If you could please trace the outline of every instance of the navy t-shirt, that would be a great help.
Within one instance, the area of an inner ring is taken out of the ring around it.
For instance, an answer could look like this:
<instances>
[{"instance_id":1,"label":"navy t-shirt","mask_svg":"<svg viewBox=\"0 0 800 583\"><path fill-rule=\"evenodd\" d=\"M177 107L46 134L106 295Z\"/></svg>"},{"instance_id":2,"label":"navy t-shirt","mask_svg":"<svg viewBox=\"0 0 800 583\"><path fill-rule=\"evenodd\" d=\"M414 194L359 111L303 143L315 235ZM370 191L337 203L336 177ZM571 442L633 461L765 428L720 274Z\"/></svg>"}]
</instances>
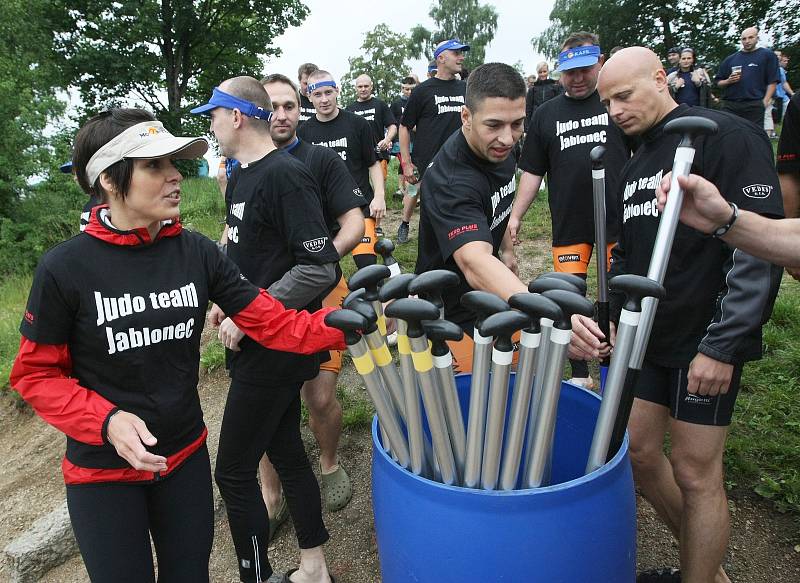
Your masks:
<instances>
[{"instance_id":1,"label":"navy t-shirt","mask_svg":"<svg viewBox=\"0 0 800 583\"><path fill-rule=\"evenodd\" d=\"M675 90L675 99L677 103L692 106L696 106L700 105L700 89L692 80L692 72L677 71L677 77L683 79L685 85Z\"/></svg>"},{"instance_id":2,"label":"navy t-shirt","mask_svg":"<svg viewBox=\"0 0 800 583\"><path fill-rule=\"evenodd\" d=\"M515 166L513 155L499 163L493 163L478 157L470 148L462 131L456 131L444 144L428 168L424 178L425 202L420 209L419 247L415 272L421 273L435 269L449 269L460 276L459 286L442 291L446 318L458 324L468 333L472 333L473 317L471 312L460 306L460 297L472 289L452 256L462 246L473 241L485 241L492 245L494 255L497 256L508 222L516 187Z\"/></svg>"},{"instance_id":3,"label":"navy t-shirt","mask_svg":"<svg viewBox=\"0 0 800 583\"><path fill-rule=\"evenodd\" d=\"M724 80L730 77L733 66L742 66L740 81L724 87L724 99L731 101L742 101L763 100L767 85L779 82L779 63L776 55L771 51L764 48L758 48L753 51L747 52L739 51L725 58L715 76L716 81Z\"/></svg>"}]
</instances>

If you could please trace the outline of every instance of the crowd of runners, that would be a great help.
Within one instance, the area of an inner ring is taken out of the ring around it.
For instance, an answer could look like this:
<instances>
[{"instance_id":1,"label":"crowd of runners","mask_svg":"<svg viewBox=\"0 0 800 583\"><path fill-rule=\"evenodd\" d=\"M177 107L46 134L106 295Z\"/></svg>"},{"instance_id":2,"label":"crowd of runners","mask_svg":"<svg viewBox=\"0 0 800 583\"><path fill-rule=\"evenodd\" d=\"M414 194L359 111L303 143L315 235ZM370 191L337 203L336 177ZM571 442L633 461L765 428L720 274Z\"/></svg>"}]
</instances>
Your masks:
<instances>
[{"instance_id":1,"label":"crowd of runners","mask_svg":"<svg viewBox=\"0 0 800 583\"><path fill-rule=\"evenodd\" d=\"M301 64L294 78L275 72L260 80L243 76L220 81L207 102L191 111L207 117L224 159L217 174L226 202L225 231L217 245L180 227L180 177L171 160L201 157L209 146L203 138L177 138L142 110L114 109L87 120L75 137L71 170L89 198L80 234L45 254L37 270L21 329L22 339L10 382L44 419L68 435L63 467L70 517L91 580L154 582L151 535L161 582L207 582L213 525L211 472L197 385L200 334L207 316L225 346L230 379L214 476L225 504L241 582L264 582L273 574L266 551L281 522L292 517L301 560L282 580L303 583L332 582L322 546L328 539L321 505L334 512L345 507L353 494L346 466L337 453L343 418L335 387L342 366L343 334L322 322L349 292L338 261L350 253L359 268L374 264L386 209L386 181L392 156L398 158L398 193L404 204L395 243L414 244L412 217L419 206L416 274L442 268L458 275L458 285L441 290L444 317L464 329L463 339L449 344L457 372L472 371L474 315L459 302L469 290L488 291L504 299L529 289L517 271L516 249L524 238L524 217L546 184L552 221L552 269L586 278L593 252L608 255L611 275L647 273L679 136L663 132L665 123L695 115L716 122L718 133L698 138L690 177L680 180L687 197L664 282L668 296L659 305L629 421L630 454L637 486L680 542L680 566L640 573L638 581L728 582L722 566L730 527L721 460L744 364L761 356L761 328L770 315L782 274L775 261L800 276L797 220L800 209L800 101L785 78L786 57L758 46L758 30L748 27L741 35L742 49L725 59L712 76L689 46L670 48L667 66L647 47L617 47L606 55L596 34L576 31L563 40L553 79L545 61L527 81L511 66L489 62L469 72L462 66L469 45L452 38L437 45L424 82L411 72L398 71L398 97L390 105L375 94L368 74L355 78L356 101L343 107L335 76L313 63ZM592 317L573 315L570 351L573 383L594 387L586 361L609 356L624 298L611 294L611 330L608 338ZM607 247L596 250L590 150L605 146ZM318 483L299 436L301 398L320 449ZM770 139L776 121L783 121L776 168ZM671 454L664 455L665 435L670 434Z\"/></svg>"}]
</instances>

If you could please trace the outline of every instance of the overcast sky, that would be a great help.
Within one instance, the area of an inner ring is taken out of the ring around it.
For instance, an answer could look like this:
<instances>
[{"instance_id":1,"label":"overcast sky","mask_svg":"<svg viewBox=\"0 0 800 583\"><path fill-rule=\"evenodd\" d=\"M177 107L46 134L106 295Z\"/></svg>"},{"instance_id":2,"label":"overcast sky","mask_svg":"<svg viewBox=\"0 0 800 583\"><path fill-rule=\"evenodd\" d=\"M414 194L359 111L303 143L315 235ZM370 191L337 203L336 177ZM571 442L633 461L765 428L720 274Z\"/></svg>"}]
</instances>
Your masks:
<instances>
[{"instance_id":1,"label":"overcast sky","mask_svg":"<svg viewBox=\"0 0 800 583\"><path fill-rule=\"evenodd\" d=\"M395 32L406 32L419 23L431 30L435 25L428 15L433 0L400 0L393 2L369 0L365 3L335 2L328 0L303 0L311 11L302 25L288 30L273 43L284 51L281 56L269 60L265 67L268 73L280 72L294 78L299 64L310 61L329 71L338 79L349 70L348 58L358 55L365 33L384 22ZM534 72L536 63L542 60L541 55L535 54L530 43L530 38L546 28L554 0L531 0L527 2L519 0L484 0L483 3L494 5L498 14L498 25L494 40L487 48L485 60L505 62L512 65L521 60L527 73ZM428 62L419 61L414 64L414 71L422 77Z\"/></svg>"}]
</instances>

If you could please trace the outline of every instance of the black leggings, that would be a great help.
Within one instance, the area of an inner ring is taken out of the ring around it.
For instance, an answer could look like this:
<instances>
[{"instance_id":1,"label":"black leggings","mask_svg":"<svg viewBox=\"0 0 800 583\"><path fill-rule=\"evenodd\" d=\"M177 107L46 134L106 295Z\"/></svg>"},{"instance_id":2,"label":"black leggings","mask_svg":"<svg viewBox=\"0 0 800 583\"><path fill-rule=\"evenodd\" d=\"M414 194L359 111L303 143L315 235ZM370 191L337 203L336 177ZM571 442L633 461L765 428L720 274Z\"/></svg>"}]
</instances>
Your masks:
<instances>
[{"instance_id":1,"label":"black leggings","mask_svg":"<svg viewBox=\"0 0 800 583\"><path fill-rule=\"evenodd\" d=\"M113 483L68 485L66 489L68 507L72 525L90 580L94 583L155 583L150 535L153 540L157 557L159 583L205 583L209 581L208 565L213 541L213 504L208 450L205 445L187 459L179 469L161 481L144 484Z\"/></svg>"},{"instance_id":2,"label":"black leggings","mask_svg":"<svg viewBox=\"0 0 800 583\"><path fill-rule=\"evenodd\" d=\"M319 485L309 464L300 433L300 382L282 386L254 384L233 380L228 395L222 425L215 474L215 479L225 503L231 532L237 556L241 580L248 583L266 581L273 572L267 558L269 519L257 480L258 465L263 453L267 453L281 480L300 548L314 548L326 542L329 536L322 519Z\"/></svg>"}]
</instances>

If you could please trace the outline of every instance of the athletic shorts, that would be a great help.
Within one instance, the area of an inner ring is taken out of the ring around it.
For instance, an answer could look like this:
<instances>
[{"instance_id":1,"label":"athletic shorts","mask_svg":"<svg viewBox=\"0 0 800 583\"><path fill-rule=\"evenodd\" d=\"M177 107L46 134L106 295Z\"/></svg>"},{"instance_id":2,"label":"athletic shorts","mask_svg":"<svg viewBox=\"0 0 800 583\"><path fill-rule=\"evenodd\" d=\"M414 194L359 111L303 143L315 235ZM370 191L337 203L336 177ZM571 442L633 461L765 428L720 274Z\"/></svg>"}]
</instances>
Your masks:
<instances>
[{"instance_id":1,"label":"athletic shorts","mask_svg":"<svg viewBox=\"0 0 800 583\"><path fill-rule=\"evenodd\" d=\"M743 365L735 364L728 393L714 397L689 394L687 390L688 368L671 368L659 366L645 359L635 389L637 398L665 406L669 409L671 418L699 425L722 426L730 425L735 403L739 390Z\"/></svg>"},{"instance_id":2,"label":"athletic shorts","mask_svg":"<svg viewBox=\"0 0 800 583\"><path fill-rule=\"evenodd\" d=\"M464 336L460 341L448 341L447 344L453 356L453 369L456 374L463 373L472 373L474 343L472 337L465 333ZM519 353L517 344L520 339L520 332L516 332L512 339L515 343L514 353L512 359L512 365L515 369L518 361Z\"/></svg>"},{"instance_id":3,"label":"athletic shorts","mask_svg":"<svg viewBox=\"0 0 800 583\"><path fill-rule=\"evenodd\" d=\"M388 160L382 159L380 160L379 160L383 175L384 181L387 179L388 175Z\"/></svg>"},{"instance_id":4,"label":"athletic shorts","mask_svg":"<svg viewBox=\"0 0 800 583\"><path fill-rule=\"evenodd\" d=\"M341 275L336 285L323 300L322 307L333 307L338 308L342 306L342 302L349 292L346 281L343 275ZM328 350L329 357L328 360L320 364L320 371L329 371L338 375L341 369L342 363L342 357L343 351L337 350Z\"/></svg>"},{"instance_id":5,"label":"athletic shorts","mask_svg":"<svg viewBox=\"0 0 800 583\"><path fill-rule=\"evenodd\" d=\"M361 255L369 255L376 256L374 246L377 241L376 226L376 222L374 218L369 217L364 219L365 232L360 243L353 249L351 254L354 256Z\"/></svg>"},{"instance_id":6,"label":"athletic shorts","mask_svg":"<svg viewBox=\"0 0 800 583\"><path fill-rule=\"evenodd\" d=\"M561 272L576 274L587 274L594 246L590 243L579 243L577 244L562 246L554 246L552 250L554 271ZM611 256L611 250L616 243L607 243L607 266L610 266Z\"/></svg>"}]
</instances>

